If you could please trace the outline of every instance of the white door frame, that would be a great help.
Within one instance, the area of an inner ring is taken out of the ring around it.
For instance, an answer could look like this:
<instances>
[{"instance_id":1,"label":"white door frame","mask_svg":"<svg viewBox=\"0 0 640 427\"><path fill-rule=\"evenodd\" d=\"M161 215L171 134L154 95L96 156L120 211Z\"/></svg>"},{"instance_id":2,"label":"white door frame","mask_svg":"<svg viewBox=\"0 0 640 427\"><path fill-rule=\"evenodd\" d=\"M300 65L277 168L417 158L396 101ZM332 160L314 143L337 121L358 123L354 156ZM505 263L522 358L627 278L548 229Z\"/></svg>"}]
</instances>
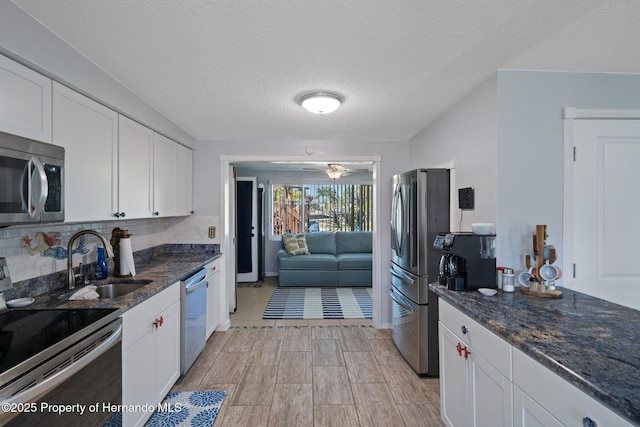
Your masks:
<instances>
[{"instance_id":1,"label":"white door frame","mask_svg":"<svg viewBox=\"0 0 640 427\"><path fill-rule=\"evenodd\" d=\"M222 253L225 254L223 272L225 273L221 288L225 290L225 301L223 302L224 310L230 313L234 312L237 306L236 296L236 260L235 237L235 210L228 207L235 205L235 178L234 170L227 161L225 168L220 168L221 177L220 178L221 186L220 190L222 206L226 207L221 211L221 227L222 231L221 242ZM224 205L225 201L229 206Z\"/></svg>"},{"instance_id":2,"label":"white door frame","mask_svg":"<svg viewBox=\"0 0 640 427\"><path fill-rule=\"evenodd\" d=\"M382 298L381 292L382 288L381 283L381 269L382 263L380 259L381 254L379 250L380 244L380 232L388 230L380 225L380 168L381 156L337 156L333 157L312 158L314 162L332 163L364 161L373 163L373 221L374 227L372 235L373 242L372 263L372 282L373 326L379 329L383 327L381 323L382 302L388 300ZM227 254L225 268L229 271L235 271L235 257L232 239L234 231L230 229L230 217L232 209L229 204L230 179L229 174L230 165L236 162L285 161L295 162L310 161L309 156L270 156L248 155L220 155L220 165L221 187L222 226L221 249L223 253ZM230 274L226 276L227 289L235 288L235 274Z\"/></svg>"},{"instance_id":3,"label":"white door frame","mask_svg":"<svg viewBox=\"0 0 640 427\"><path fill-rule=\"evenodd\" d=\"M573 190L574 120L617 119L633 119L640 120L640 110L624 109L580 109L573 107L564 107L563 112L564 167L564 182L563 225L563 264L562 268L565 273L563 276L563 283L566 287L573 288L573 220L574 216L573 207Z\"/></svg>"}]
</instances>

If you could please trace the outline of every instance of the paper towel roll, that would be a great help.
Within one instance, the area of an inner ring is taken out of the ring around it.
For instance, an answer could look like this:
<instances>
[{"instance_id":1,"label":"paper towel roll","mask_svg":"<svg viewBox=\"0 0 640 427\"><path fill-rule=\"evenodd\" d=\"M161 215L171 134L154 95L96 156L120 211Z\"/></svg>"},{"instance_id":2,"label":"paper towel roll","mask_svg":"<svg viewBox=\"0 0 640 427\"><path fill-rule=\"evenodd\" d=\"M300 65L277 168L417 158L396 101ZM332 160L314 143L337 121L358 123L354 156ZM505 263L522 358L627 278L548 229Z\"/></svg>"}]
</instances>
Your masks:
<instances>
[{"instance_id":1,"label":"paper towel roll","mask_svg":"<svg viewBox=\"0 0 640 427\"><path fill-rule=\"evenodd\" d=\"M134 277L136 274L133 255L132 249L131 242L130 238L120 238L120 274L124 276L130 274Z\"/></svg>"}]
</instances>

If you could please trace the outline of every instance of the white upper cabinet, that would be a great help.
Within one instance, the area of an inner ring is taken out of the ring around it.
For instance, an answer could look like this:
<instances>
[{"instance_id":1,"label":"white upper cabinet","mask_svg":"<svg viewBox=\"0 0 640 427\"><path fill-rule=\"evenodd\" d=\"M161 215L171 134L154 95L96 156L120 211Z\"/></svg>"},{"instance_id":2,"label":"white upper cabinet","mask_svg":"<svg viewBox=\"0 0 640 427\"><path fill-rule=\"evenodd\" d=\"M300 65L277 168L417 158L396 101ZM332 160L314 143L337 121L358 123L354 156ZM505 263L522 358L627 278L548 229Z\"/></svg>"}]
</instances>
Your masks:
<instances>
[{"instance_id":1,"label":"white upper cabinet","mask_svg":"<svg viewBox=\"0 0 640 427\"><path fill-rule=\"evenodd\" d=\"M0 131L17 135L49 143L52 143L52 81L48 78L5 57L0 54Z\"/></svg>"},{"instance_id":2,"label":"white upper cabinet","mask_svg":"<svg viewBox=\"0 0 640 427\"><path fill-rule=\"evenodd\" d=\"M177 215L177 187L178 183L177 176L177 143L157 133L154 133L154 145L153 168L154 173L153 202L154 210L153 215L156 217L165 217Z\"/></svg>"},{"instance_id":3,"label":"white upper cabinet","mask_svg":"<svg viewBox=\"0 0 640 427\"><path fill-rule=\"evenodd\" d=\"M65 209L65 222L105 220L113 219L117 209L118 113L66 87L54 82L53 87L53 143L65 147L65 188L66 192Z\"/></svg>"},{"instance_id":4,"label":"white upper cabinet","mask_svg":"<svg viewBox=\"0 0 640 427\"><path fill-rule=\"evenodd\" d=\"M192 150L179 144L177 146L177 215L190 215L193 213L192 200L192 190L193 184L192 180L193 172L192 159L193 157Z\"/></svg>"},{"instance_id":5,"label":"white upper cabinet","mask_svg":"<svg viewBox=\"0 0 640 427\"><path fill-rule=\"evenodd\" d=\"M66 148L65 186L66 190L65 212L66 222L92 221L162 217L191 214L192 197L192 154L190 150L138 123L58 83L53 84L53 142Z\"/></svg>"},{"instance_id":6,"label":"white upper cabinet","mask_svg":"<svg viewBox=\"0 0 640 427\"><path fill-rule=\"evenodd\" d=\"M119 123L119 160L118 211L115 215L119 218L128 219L153 217L153 157L154 131L120 114Z\"/></svg>"}]
</instances>

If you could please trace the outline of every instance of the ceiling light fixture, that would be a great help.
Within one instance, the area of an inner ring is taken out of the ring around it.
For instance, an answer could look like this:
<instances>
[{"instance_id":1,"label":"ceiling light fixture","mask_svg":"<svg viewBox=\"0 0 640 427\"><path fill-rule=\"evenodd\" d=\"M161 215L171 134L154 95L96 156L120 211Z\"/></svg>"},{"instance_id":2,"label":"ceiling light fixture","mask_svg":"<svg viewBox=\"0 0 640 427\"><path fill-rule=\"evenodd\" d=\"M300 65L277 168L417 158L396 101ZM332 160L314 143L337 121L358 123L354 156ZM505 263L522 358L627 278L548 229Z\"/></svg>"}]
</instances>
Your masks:
<instances>
[{"instance_id":1,"label":"ceiling light fixture","mask_svg":"<svg viewBox=\"0 0 640 427\"><path fill-rule=\"evenodd\" d=\"M330 163L327 170L324 170L331 179L335 180L343 176L345 176L349 175L349 171L346 169L340 164L334 163Z\"/></svg>"},{"instance_id":2,"label":"ceiling light fixture","mask_svg":"<svg viewBox=\"0 0 640 427\"><path fill-rule=\"evenodd\" d=\"M332 179L335 180L341 177L343 172L338 170L326 170L327 175Z\"/></svg>"},{"instance_id":3,"label":"ceiling light fixture","mask_svg":"<svg viewBox=\"0 0 640 427\"><path fill-rule=\"evenodd\" d=\"M302 107L311 112L317 114L328 114L338 109L343 101L343 97L337 94L329 92L313 92L304 94L300 98L300 103Z\"/></svg>"}]
</instances>

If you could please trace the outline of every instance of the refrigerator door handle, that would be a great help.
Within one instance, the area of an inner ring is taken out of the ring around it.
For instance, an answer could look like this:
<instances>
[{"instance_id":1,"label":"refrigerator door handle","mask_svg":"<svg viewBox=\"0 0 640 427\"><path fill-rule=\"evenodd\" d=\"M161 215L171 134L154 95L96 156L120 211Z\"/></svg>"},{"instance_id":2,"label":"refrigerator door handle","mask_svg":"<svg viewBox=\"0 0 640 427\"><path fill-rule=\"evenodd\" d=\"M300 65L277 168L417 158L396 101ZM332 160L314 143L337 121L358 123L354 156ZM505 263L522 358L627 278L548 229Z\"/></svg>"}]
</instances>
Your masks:
<instances>
[{"instance_id":1,"label":"refrigerator door handle","mask_svg":"<svg viewBox=\"0 0 640 427\"><path fill-rule=\"evenodd\" d=\"M394 290L393 286L389 291L390 296L393 301L399 305L404 309L411 314L415 313L418 311L417 310L413 308L411 304L407 302L407 300L402 296L397 293L399 292L394 291Z\"/></svg>"},{"instance_id":2,"label":"refrigerator door handle","mask_svg":"<svg viewBox=\"0 0 640 427\"><path fill-rule=\"evenodd\" d=\"M404 218L404 204L402 188L400 184L397 184L392 197L391 228L391 248L395 251L397 256L402 256L403 251L405 227Z\"/></svg>"},{"instance_id":3,"label":"refrigerator door handle","mask_svg":"<svg viewBox=\"0 0 640 427\"><path fill-rule=\"evenodd\" d=\"M402 281L411 285L415 284L416 280L412 278L404 273L397 271L392 265L389 270L392 275L393 276L401 280Z\"/></svg>"},{"instance_id":4,"label":"refrigerator door handle","mask_svg":"<svg viewBox=\"0 0 640 427\"><path fill-rule=\"evenodd\" d=\"M396 236L396 227L397 221L395 217L395 209L397 194L397 190L394 189L394 192L392 196L392 201L391 218L390 222L391 236L391 250L397 250L398 246Z\"/></svg>"}]
</instances>

